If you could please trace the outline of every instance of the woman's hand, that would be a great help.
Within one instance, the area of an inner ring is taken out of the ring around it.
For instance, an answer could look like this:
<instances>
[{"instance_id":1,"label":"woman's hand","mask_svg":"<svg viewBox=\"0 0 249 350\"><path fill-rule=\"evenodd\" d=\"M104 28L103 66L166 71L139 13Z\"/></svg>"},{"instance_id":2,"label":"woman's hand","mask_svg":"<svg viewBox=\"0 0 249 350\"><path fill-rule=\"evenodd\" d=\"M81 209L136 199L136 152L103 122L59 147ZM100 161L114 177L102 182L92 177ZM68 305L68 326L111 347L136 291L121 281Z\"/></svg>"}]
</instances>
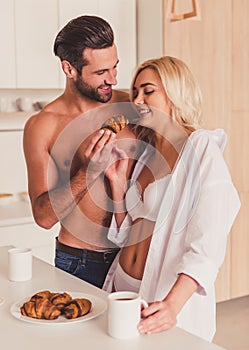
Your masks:
<instances>
[{"instance_id":1,"label":"woman's hand","mask_svg":"<svg viewBox=\"0 0 249 350\"><path fill-rule=\"evenodd\" d=\"M112 193L112 198L114 206L113 208L115 215L117 226L120 227L126 215L126 210L125 203L124 199L127 188L128 172L129 159L124 151L120 149L115 146L112 150L111 158L109 164L110 164L106 170L105 175L109 180Z\"/></svg>"},{"instance_id":2,"label":"woman's hand","mask_svg":"<svg viewBox=\"0 0 249 350\"><path fill-rule=\"evenodd\" d=\"M108 179L110 182L111 186L115 191L117 188L117 186L121 189L125 191L127 182L128 172L129 159L124 151L115 146L112 150L108 168L105 171L105 175Z\"/></svg>"},{"instance_id":3,"label":"woman's hand","mask_svg":"<svg viewBox=\"0 0 249 350\"><path fill-rule=\"evenodd\" d=\"M143 320L138 324L138 329L141 334L148 334L160 332L171 328L176 325L176 313L171 305L165 300L160 302L154 302L149 305L149 307L143 309L141 313Z\"/></svg>"},{"instance_id":4,"label":"woman's hand","mask_svg":"<svg viewBox=\"0 0 249 350\"><path fill-rule=\"evenodd\" d=\"M185 274L181 273L173 286L164 300L160 302L154 302L149 305L149 307L142 310L141 315L144 319L139 323L138 328L139 332L143 334L157 333L158 332L169 329L176 325L176 318L178 314L182 308L188 300L198 288L198 283L191 277Z\"/></svg>"}]
</instances>

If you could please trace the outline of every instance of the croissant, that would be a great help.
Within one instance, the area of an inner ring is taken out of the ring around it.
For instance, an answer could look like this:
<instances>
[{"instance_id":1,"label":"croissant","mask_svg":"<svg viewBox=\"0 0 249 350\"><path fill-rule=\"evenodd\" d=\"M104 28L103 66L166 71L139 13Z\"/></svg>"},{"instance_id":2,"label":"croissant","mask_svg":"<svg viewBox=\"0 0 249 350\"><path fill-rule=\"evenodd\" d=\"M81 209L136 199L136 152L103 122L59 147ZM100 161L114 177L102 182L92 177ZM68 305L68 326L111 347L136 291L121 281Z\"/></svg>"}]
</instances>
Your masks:
<instances>
[{"instance_id":1,"label":"croissant","mask_svg":"<svg viewBox=\"0 0 249 350\"><path fill-rule=\"evenodd\" d=\"M86 314L90 311L92 305L90 300L81 298L72 299L72 296L66 292L62 293L53 293L49 291L45 290L37 293L32 296L29 301L25 302L20 308L21 313L22 315L38 319L43 319L52 320L57 319L60 315L64 315L67 319L71 319L76 318L82 316Z\"/></svg>"},{"instance_id":2,"label":"croissant","mask_svg":"<svg viewBox=\"0 0 249 350\"><path fill-rule=\"evenodd\" d=\"M53 320L57 318L61 315L61 311L53 304L46 298L41 298L41 297L34 300L30 300L24 303L22 307L20 308L21 312L22 315L27 316L38 319L42 319Z\"/></svg>"},{"instance_id":3,"label":"croissant","mask_svg":"<svg viewBox=\"0 0 249 350\"><path fill-rule=\"evenodd\" d=\"M108 119L101 127L101 129L108 129L115 133L117 133L121 131L123 129L129 124L129 120L125 117L122 115L114 117Z\"/></svg>"},{"instance_id":4,"label":"croissant","mask_svg":"<svg viewBox=\"0 0 249 350\"><path fill-rule=\"evenodd\" d=\"M67 319L73 319L82 316L86 314L90 311L92 305L90 301L90 300L82 298L78 298L74 299L67 304L63 311L63 313Z\"/></svg>"},{"instance_id":5,"label":"croissant","mask_svg":"<svg viewBox=\"0 0 249 350\"><path fill-rule=\"evenodd\" d=\"M39 298L45 298L49 299L51 297L52 293L50 291L46 290L44 291L42 291L38 292L31 297L31 300L35 300Z\"/></svg>"},{"instance_id":6,"label":"croissant","mask_svg":"<svg viewBox=\"0 0 249 350\"><path fill-rule=\"evenodd\" d=\"M72 300L72 296L65 292L63 293L52 293L50 297L50 301L60 310L64 310L63 309L68 303L68 302Z\"/></svg>"},{"instance_id":7,"label":"croissant","mask_svg":"<svg viewBox=\"0 0 249 350\"><path fill-rule=\"evenodd\" d=\"M58 309L54 304L49 301L44 305L44 309L42 314L42 318L49 320L53 320L58 318L61 314L61 310ZM46 300L48 300L47 298Z\"/></svg>"},{"instance_id":8,"label":"croissant","mask_svg":"<svg viewBox=\"0 0 249 350\"><path fill-rule=\"evenodd\" d=\"M33 318L37 318L36 317L35 302L33 301L30 301L26 302L21 306L20 311L21 309L21 314L24 316L28 316Z\"/></svg>"}]
</instances>

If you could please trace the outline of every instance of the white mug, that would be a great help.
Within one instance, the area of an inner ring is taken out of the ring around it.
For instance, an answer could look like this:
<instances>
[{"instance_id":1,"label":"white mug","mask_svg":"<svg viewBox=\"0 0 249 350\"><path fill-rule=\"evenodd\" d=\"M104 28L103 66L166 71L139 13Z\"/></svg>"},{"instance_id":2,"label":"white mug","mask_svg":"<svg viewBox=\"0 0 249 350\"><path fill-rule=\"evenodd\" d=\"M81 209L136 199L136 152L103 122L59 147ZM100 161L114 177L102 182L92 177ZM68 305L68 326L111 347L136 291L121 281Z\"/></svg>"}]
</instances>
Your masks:
<instances>
[{"instance_id":1,"label":"white mug","mask_svg":"<svg viewBox=\"0 0 249 350\"><path fill-rule=\"evenodd\" d=\"M8 99L5 97L0 97L0 112L6 112L8 108Z\"/></svg>"},{"instance_id":2,"label":"white mug","mask_svg":"<svg viewBox=\"0 0 249 350\"><path fill-rule=\"evenodd\" d=\"M33 106L32 99L28 97L21 97L16 100L16 102L17 106L20 111L29 112L33 110Z\"/></svg>"},{"instance_id":3,"label":"white mug","mask_svg":"<svg viewBox=\"0 0 249 350\"><path fill-rule=\"evenodd\" d=\"M8 277L10 281L26 281L31 279L32 277L32 250L28 248L13 248L9 250L8 251Z\"/></svg>"},{"instance_id":4,"label":"white mug","mask_svg":"<svg viewBox=\"0 0 249 350\"><path fill-rule=\"evenodd\" d=\"M137 327L140 320L141 314L141 306L148 307L147 302L142 299L139 294L133 292L125 291L121 291L119 292L115 292L108 295L108 331L109 335L115 338L124 339L130 338L139 335Z\"/></svg>"},{"instance_id":5,"label":"white mug","mask_svg":"<svg viewBox=\"0 0 249 350\"><path fill-rule=\"evenodd\" d=\"M0 112L8 112L6 113L12 112L16 112L17 108L16 103L11 97L1 97L0 100Z\"/></svg>"}]
</instances>

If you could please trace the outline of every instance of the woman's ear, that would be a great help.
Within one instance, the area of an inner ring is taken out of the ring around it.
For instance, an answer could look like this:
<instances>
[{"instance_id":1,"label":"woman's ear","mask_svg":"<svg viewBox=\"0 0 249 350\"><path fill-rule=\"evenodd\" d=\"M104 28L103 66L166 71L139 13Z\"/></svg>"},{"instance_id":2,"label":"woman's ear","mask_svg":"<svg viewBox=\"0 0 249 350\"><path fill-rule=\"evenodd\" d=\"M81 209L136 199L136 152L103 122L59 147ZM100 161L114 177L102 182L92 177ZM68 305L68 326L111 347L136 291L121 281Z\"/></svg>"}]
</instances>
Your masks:
<instances>
[{"instance_id":1,"label":"woman's ear","mask_svg":"<svg viewBox=\"0 0 249 350\"><path fill-rule=\"evenodd\" d=\"M75 77L77 75L77 71L76 70L68 61L64 60L61 63L62 69L64 72L66 76L67 77L71 79Z\"/></svg>"}]
</instances>

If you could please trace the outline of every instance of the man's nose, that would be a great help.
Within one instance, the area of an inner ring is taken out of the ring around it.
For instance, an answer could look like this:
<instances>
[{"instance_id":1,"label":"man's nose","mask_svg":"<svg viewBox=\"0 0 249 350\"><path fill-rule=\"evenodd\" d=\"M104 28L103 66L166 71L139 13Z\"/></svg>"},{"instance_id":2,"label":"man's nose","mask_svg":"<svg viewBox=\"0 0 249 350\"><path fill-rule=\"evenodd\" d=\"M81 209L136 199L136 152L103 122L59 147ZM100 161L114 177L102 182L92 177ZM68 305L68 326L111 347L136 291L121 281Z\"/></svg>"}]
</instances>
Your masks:
<instances>
[{"instance_id":1,"label":"man's nose","mask_svg":"<svg viewBox=\"0 0 249 350\"><path fill-rule=\"evenodd\" d=\"M114 72L108 72L108 74L105 80L105 83L108 85L117 85L116 73Z\"/></svg>"}]
</instances>

